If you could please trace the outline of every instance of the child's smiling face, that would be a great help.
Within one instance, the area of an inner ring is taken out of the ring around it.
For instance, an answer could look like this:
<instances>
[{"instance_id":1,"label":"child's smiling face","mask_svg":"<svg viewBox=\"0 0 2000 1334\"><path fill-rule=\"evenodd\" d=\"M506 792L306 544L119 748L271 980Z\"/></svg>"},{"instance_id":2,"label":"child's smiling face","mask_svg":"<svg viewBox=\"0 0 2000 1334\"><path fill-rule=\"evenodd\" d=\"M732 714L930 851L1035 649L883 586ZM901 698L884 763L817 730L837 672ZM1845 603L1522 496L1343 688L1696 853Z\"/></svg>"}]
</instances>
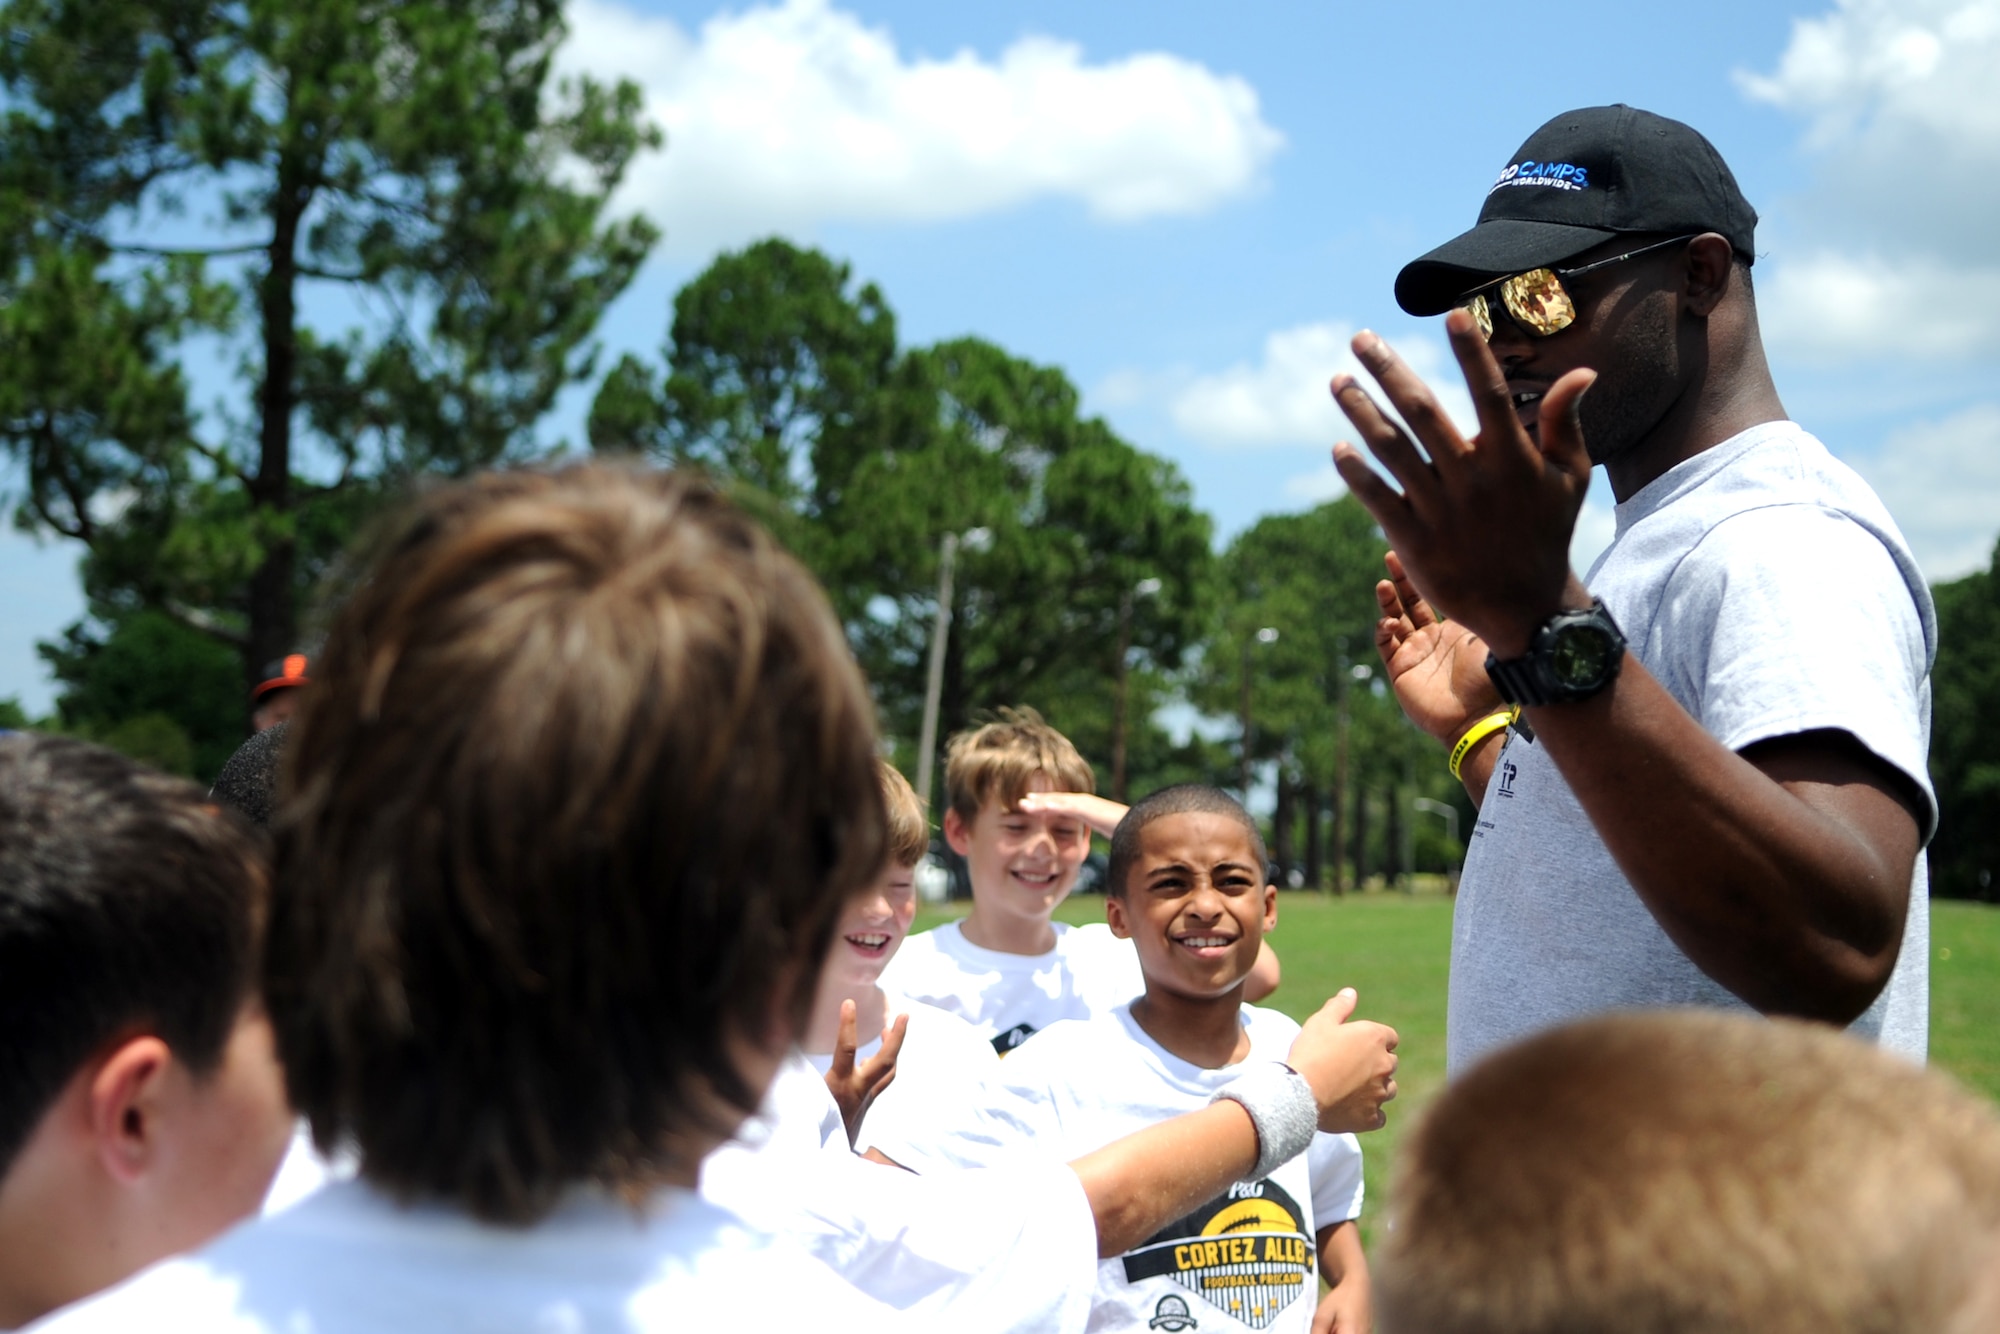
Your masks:
<instances>
[{"instance_id":1,"label":"child's smiling face","mask_svg":"<svg viewBox=\"0 0 2000 1334\"><path fill-rule=\"evenodd\" d=\"M914 866L889 865L875 883L852 900L832 943L826 967L828 974L838 978L844 990L874 984L910 929L915 910Z\"/></svg>"},{"instance_id":2,"label":"child's smiling face","mask_svg":"<svg viewBox=\"0 0 2000 1334\"><path fill-rule=\"evenodd\" d=\"M1249 829L1228 816L1200 811L1160 816L1139 831L1139 849L1121 894L1107 899L1107 919L1114 933L1134 941L1150 993L1163 989L1192 999L1219 997L1242 985L1256 959L1265 933L1276 925L1277 890L1268 884Z\"/></svg>"}]
</instances>

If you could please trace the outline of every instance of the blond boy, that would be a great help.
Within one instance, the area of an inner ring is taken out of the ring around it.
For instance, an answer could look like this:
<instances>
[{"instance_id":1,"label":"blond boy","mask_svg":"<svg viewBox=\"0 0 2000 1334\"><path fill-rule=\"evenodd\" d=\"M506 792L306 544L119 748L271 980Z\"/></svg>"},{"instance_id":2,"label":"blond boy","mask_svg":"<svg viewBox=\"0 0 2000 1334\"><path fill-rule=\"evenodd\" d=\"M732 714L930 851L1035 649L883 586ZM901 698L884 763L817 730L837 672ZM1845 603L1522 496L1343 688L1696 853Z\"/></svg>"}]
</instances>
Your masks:
<instances>
[{"instance_id":1,"label":"blond boy","mask_svg":"<svg viewBox=\"0 0 2000 1334\"><path fill-rule=\"evenodd\" d=\"M954 1013L980 1031L1003 1055L1052 1022L1103 1013L1140 993L1144 983L1133 949L1102 924L1074 927L1051 921L1053 912L1072 890L1091 841L1087 821L1067 811L1029 813L1020 802L1030 792L1091 792L1095 775L1073 745L1031 709L1002 709L996 720L954 736L947 745L945 777L947 804L942 823L945 840L967 863L974 905L966 918L911 938L883 980L898 993Z\"/></svg>"}]
</instances>

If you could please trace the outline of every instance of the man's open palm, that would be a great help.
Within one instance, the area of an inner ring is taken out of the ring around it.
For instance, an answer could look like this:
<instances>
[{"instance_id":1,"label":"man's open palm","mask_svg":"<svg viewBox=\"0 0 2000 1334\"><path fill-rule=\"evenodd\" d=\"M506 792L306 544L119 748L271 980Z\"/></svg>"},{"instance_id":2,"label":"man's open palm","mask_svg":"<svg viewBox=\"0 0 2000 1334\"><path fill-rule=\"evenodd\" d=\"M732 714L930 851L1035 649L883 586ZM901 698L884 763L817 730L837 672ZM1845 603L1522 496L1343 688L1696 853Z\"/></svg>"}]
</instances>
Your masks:
<instances>
[{"instance_id":1,"label":"man's open palm","mask_svg":"<svg viewBox=\"0 0 2000 1334\"><path fill-rule=\"evenodd\" d=\"M1391 685L1404 712L1421 729L1448 745L1472 722L1504 706L1485 672L1486 644L1458 622L1441 621L1416 590L1393 550L1384 559L1391 577L1377 584L1376 593L1382 614L1376 628L1376 645Z\"/></svg>"}]
</instances>

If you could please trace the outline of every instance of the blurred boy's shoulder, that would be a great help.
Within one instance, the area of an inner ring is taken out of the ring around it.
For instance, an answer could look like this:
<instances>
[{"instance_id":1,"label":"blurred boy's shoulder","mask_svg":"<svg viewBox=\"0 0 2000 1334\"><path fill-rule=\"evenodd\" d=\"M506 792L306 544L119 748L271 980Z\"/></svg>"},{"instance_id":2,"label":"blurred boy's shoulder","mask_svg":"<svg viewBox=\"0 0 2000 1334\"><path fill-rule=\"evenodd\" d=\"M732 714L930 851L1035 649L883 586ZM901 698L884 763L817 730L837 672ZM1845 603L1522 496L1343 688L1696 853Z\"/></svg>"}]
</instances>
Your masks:
<instances>
[{"instance_id":1,"label":"blurred boy's shoulder","mask_svg":"<svg viewBox=\"0 0 2000 1334\"><path fill-rule=\"evenodd\" d=\"M782 1275L790 1298L811 1304L818 1328L887 1328L876 1321L893 1316L790 1243L751 1230L733 1215L681 1190L664 1190L639 1210L610 1196L583 1191L533 1229L479 1223L454 1209L400 1205L360 1181L332 1186L284 1216L241 1227L200 1252L167 1261L32 1328L66 1334L145 1329L171 1334L275 1334L296 1329L514 1327L554 1303L575 1309L589 1326L641 1334L724 1320L740 1331L789 1327L783 1320L745 1319L741 1294ZM580 1249L596 1257L587 1276L556 1263Z\"/></svg>"}]
</instances>

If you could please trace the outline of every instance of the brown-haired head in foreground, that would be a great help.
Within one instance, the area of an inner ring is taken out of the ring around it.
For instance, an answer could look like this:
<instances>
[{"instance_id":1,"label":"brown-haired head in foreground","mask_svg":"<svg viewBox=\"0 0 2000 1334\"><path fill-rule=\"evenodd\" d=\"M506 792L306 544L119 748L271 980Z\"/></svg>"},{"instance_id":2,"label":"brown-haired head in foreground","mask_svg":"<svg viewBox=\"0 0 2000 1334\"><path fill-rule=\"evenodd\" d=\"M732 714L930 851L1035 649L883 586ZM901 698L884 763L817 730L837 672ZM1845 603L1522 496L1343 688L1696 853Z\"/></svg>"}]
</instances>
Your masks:
<instances>
[{"instance_id":1,"label":"brown-haired head in foreground","mask_svg":"<svg viewBox=\"0 0 2000 1334\"><path fill-rule=\"evenodd\" d=\"M251 827L216 808L193 783L153 771L109 749L64 737L21 734L0 739L0 1179L70 1077L114 1043L140 1033L155 1034L197 1078L215 1070L254 986L256 946L270 879L265 843Z\"/></svg>"},{"instance_id":2,"label":"brown-haired head in foreground","mask_svg":"<svg viewBox=\"0 0 2000 1334\"><path fill-rule=\"evenodd\" d=\"M1387 1334L1823 1334L1828 1330L1910 1333L1941 1330L1990 1256L2000 1215L2000 1121L1990 1107L1945 1079L1829 1028L1714 1012L1670 1011L1613 1015L1550 1032L1494 1054L1447 1087L1405 1144L1392 1187L1393 1215L1376 1272L1378 1326Z\"/></svg>"},{"instance_id":3,"label":"brown-haired head in foreground","mask_svg":"<svg viewBox=\"0 0 2000 1334\"><path fill-rule=\"evenodd\" d=\"M886 814L887 861L896 868L915 867L929 851L930 829L923 805L908 780L891 764L879 760L879 776Z\"/></svg>"},{"instance_id":4,"label":"brown-haired head in foreground","mask_svg":"<svg viewBox=\"0 0 2000 1334\"><path fill-rule=\"evenodd\" d=\"M756 524L698 480L600 464L485 475L430 492L391 535L330 629L311 697L286 746L278 832L282 894L272 915L265 990L292 1096L324 1148L351 1139L366 1178L402 1197L444 1199L489 1220L529 1222L585 1181L632 1195L692 1171L699 1149L730 1132L761 1096L731 1054L788 1043L806 1018L831 933L851 894L880 871L885 838L870 701L839 627L813 578Z\"/></svg>"},{"instance_id":5,"label":"brown-haired head in foreground","mask_svg":"<svg viewBox=\"0 0 2000 1334\"><path fill-rule=\"evenodd\" d=\"M1028 792L1034 776L1043 775L1054 785L1052 790L1094 792L1094 772L1072 743L1030 707L998 709L996 719L954 735L947 742L945 776L947 804L969 828L988 799L997 797L1003 806L1012 807Z\"/></svg>"}]
</instances>

